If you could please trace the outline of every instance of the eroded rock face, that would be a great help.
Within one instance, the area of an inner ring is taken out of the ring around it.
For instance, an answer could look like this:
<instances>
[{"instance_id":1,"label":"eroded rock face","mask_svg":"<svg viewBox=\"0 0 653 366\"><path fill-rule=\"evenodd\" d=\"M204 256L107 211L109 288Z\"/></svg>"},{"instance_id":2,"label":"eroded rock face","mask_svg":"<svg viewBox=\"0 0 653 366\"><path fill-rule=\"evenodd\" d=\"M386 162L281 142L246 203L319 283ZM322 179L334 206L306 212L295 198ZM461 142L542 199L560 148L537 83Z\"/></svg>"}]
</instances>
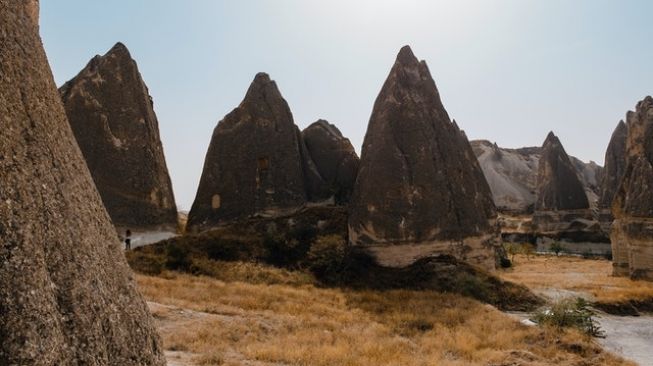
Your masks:
<instances>
[{"instance_id":1,"label":"eroded rock face","mask_svg":"<svg viewBox=\"0 0 653 366\"><path fill-rule=\"evenodd\" d=\"M275 84L266 73L258 73L241 104L224 118L216 127L207 153L203 172L195 201L189 214L188 226L191 231L200 231L225 222L256 215L267 216L277 216L294 211L306 204L312 194L319 196L324 183L301 138L301 133L294 123L290 109Z\"/></svg>"},{"instance_id":2,"label":"eroded rock face","mask_svg":"<svg viewBox=\"0 0 653 366\"><path fill-rule=\"evenodd\" d=\"M605 167L601 182L601 187L599 204L600 214L600 221L605 232L609 233L612 222L614 218L611 209L613 200L624 173L626 162L626 143L628 132L627 125L622 121L620 121L613 133L605 155Z\"/></svg>"},{"instance_id":3,"label":"eroded rock face","mask_svg":"<svg viewBox=\"0 0 653 366\"><path fill-rule=\"evenodd\" d=\"M551 131L544 142L538 167L538 175L536 191L537 196L533 218L534 229L536 236L580 242L603 242L607 239L593 213L584 187L579 178L577 169L568 156L558 138Z\"/></svg>"},{"instance_id":4,"label":"eroded rock face","mask_svg":"<svg viewBox=\"0 0 653 366\"><path fill-rule=\"evenodd\" d=\"M302 138L319 173L328 186L327 194L328 198L333 197L337 204L347 204L351 196L358 171L359 163L359 159L349 139L345 138L335 125L331 124L324 120L319 120L302 131Z\"/></svg>"},{"instance_id":5,"label":"eroded rock face","mask_svg":"<svg viewBox=\"0 0 653 366\"><path fill-rule=\"evenodd\" d=\"M123 44L117 43L105 56L95 56L78 75L61 87L60 91L71 127L105 205L115 225L119 227L151 229L163 227L175 229L177 225L177 211L171 183L159 135L158 123L151 98L134 61Z\"/></svg>"},{"instance_id":6,"label":"eroded rock face","mask_svg":"<svg viewBox=\"0 0 653 366\"><path fill-rule=\"evenodd\" d=\"M437 254L450 254L487 269L494 268L494 253L497 237L494 222L496 214L487 185L482 176L467 140L450 118L442 105L437 88L425 63L417 61L409 47L403 47L374 105L363 147L360 168L350 206L349 231L351 243L367 249L384 266L405 266L421 258Z\"/></svg>"},{"instance_id":7,"label":"eroded rock face","mask_svg":"<svg viewBox=\"0 0 653 366\"><path fill-rule=\"evenodd\" d=\"M653 99L649 96L637 104L636 110L627 114L626 166L621 181L614 197L612 209L615 218L612 229L611 236L613 251L614 275L628 275L633 278L639 278L653 280L653 188L653 132Z\"/></svg>"},{"instance_id":8,"label":"eroded rock face","mask_svg":"<svg viewBox=\"0 0 653 366\"><path fill-rule=\"evenodd\" d=\"M30 1L0 0L0 144L0 315L0 365L165 365L163 352L145 303L138 293L123 255L115 232L71 131L40 40Z\"/></svg>"},{"instance_id":9,"label":"eroded rock face","mask_svg":"<svg viewBox=\"0 0 653 366\"><path fill-rule=\"evenodd\" d=\"M473 140L471 145L491 189L496 207L500 212L510 215L521 215L532 214L537 196L537 180L539 163L542 152L542 147L526 147L514 149L500 147L486 140ZM574 157L568 156L576 169L578 177L582 184L591 207L596 207L598 202L599 184L602 174L602 168L593 162L585 163Z\"/></svg>"}]
</instances>

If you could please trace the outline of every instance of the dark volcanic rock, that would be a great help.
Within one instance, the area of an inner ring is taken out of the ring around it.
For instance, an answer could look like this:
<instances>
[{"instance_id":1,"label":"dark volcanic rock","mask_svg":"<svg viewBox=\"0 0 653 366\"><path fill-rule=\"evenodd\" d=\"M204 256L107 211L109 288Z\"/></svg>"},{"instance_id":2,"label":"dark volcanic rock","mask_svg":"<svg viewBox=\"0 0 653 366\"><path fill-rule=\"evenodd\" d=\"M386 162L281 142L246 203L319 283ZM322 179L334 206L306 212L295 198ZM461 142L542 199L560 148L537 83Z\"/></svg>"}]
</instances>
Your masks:
<instances>
[{"instance_id":1,"label":"dark volcanic rock","mask_svg":"<svg viewBox=\"0 0 653 366\"><path fill-rule=\"evenodd\" d=\"M403 47L375 103L364 142L359 172L350 207L349 230L350 240L353 244L366 248L381 264L389 266L404 266L420 258L438 254L451 254L488 269L494 268L494 253L497 234L493 222L496 215L487 184L478 170L471 148L460 131L451 121L440 100L438 91L425 62L418 62L409 47Z\"/></svg>"},{"instance_id":2,"label":"dark volcanic rock","mask_svg":"<svg viewBox=\"0 0 653 366\"><path fill-rule=\"evenodd\" d=\"M607 242L608 238L602 230L591 209L586 192L576 169L559 140L551 131L544 142L538 168L537 197L533 219L533 225L536 237L540 237L577 242Z\"/></svg>"},{"instance_id":3,"label":"dark volcanic rock","mask_svg":"<svg viewBox=\"0 0 653 366\"><path fill-rule=\"evenodd\" d=\"M163 352L145 303L137 291L115 232L71 131L39 37L37 24L38 2L34 0L0 0L0 164L0 365L165 365Z\"/></svg>"},{"instance_id":4,"label":"dark volcanic rock","mask_svg":"<svg viewBox=\"0 0 653 366\"><path fill-rule=\"evenodd\" d=\"M328 185L328 195L335 198L335 202L339 204L344 204L348 202L352 193L358 171L359 163L359 159L349 139L344 137L337 127L323 120L319 120L302 131L302 137L312 159L315 164L320 175Z\"/></svg>"},{"instance_id":5,"label":"dark volcanic rock","mask_svg":"<svg viewBox=\"0 0 653 366\"><path fill-rule=\"evenodd\" d=\"M195 201L189 214L188 228L192 231L200 231L231 220L257 215L276 216L296 210L303 207L313 193L318 197L324 184L301 138L301 133L294 123L290 109L280 93L275 82L266 74L258 73L241 104L224 118L216 127L207 153L203 172Z\"/></svg>"},{"instance_id":6,"label":"dark volcanic rock","mask_svg":"<svg viewBox=\"0 0 653 366\"><path fill-rule=\"evenodd\" d=\"M605 231L608 232L614 218L611 209L613 199L625 170L626 160L626 143L628 131L627 126L623 121L620 121L613 133L605 155L605 166L601 183L601 187L599 204L600 214L600 219Z\"/></svg>"},{"instance_id":7,"label":"dark volcanic rock","mask_svg":"<svg viewBox=\"0 0 653 366\"><path fill-rule=\"evenodd\" d=\"M537 197L535 209L539 211L589 209L589 203L582 184L578 178L576 169L570 160L558 138L550 131L542 147L542 155L539 162L537 192Z\"/></svg>"},{"instance_id":8,"label":"dark volcanic rock","mask_svg":"<svg viewBox=\"0 0 653 366\"><path fill-rule=\"evenodd\" d=\"M171 184L159 135L158 123L147 88L142 79L135 62L124 45L117 43L105 56L95 56L78 75L60 88L61 94L70 124L105 205L115 225L120 227L141 228L167 227L177 228L177 212Z\"/></svg>"},{"instance_id":9,"label":"dark volcanic rock","mask_svg":"<svg viewBox=\"0 0 653 366\"><path fill-rule=\"evenodd\" d=\"M627 113L627 134L625 159L626 163L624 173L613 200L612 211L615 218L611 234L613 253L614 275L629 275L634 278L653 280L653 212L653 178L653 99L649 96L637 104L636 111Z\"/></svg>"}]
</instances>

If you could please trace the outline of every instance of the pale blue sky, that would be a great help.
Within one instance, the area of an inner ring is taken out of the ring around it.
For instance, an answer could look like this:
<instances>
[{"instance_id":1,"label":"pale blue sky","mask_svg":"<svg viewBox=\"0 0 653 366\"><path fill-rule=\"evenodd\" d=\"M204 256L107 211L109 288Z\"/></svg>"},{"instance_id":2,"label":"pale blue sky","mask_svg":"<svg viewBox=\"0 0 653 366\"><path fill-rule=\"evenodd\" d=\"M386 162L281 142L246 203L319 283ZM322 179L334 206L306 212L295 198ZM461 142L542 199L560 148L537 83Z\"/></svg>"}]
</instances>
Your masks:
<instances>
[{"instance_id":1,"label":"pale blue sky","mask_svg":"<svg viewBox=\"0 0 653 366\"><path fill-rule=\"evenodd\" d=\"M41 0L41 33L57 83L61 85L76 74L96 54L103 54L119 40L128 46L153 96L168 164L180 209L188 209L194 198L210 136L217 122L240 102L256 72L265 71L275 80L294 113L295 121L302 128L321 117L335 123L360 151L373 103L401 45L410 44L416 56L427 61L447 109L471 139L485 138L508 148L541 144L549 130L554 130L570 154L602 164L606 146L615 124L646 95L653 94L653 1L581 0L393 0L235 0L231 1L207 0Z\"/></svg>"}]
</instances>

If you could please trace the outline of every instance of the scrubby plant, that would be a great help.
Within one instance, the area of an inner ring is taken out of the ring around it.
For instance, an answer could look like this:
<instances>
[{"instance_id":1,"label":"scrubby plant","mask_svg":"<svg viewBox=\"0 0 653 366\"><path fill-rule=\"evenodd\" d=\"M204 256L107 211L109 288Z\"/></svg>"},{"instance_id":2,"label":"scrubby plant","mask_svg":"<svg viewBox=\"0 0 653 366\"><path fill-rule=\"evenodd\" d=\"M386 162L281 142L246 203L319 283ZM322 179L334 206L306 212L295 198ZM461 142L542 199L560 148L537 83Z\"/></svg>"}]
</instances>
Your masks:
<instances>
[{"instance_id":1,"label":"scrubby plant","mask_svg":"<svg viewBox=\"0 0 653 366\"><path fill-rule=\"evenodd\" d=\"M314 273L317 278L327 283L335 283L340 281L346 270L347 256L348 248L346 240L342 237L337 235L330 235L318 237L307 254L306 263L310 271Z\"/></svg>"},{"instance_id":2,"label":"scrubby plant","mask_svg":"<svg viewBox=\"0 0 653 366\"><path fill-rule=\"evenodd\" d=\"M552 243L550 247L550 250L556 254L556 256L560 256L558 255L565 250L564 246L560 242L556 241Z\"/></svg>"},{"instance_id":3,"label":"scrubby plant","mask_svg":"<svg viewBox=\"0 0 653 366\"><path fill-rule=\"evenodd\" d=\"M189 253L188 249L182 246L175 243L169 243L165 249L165 266L167 269L185 271L189 270L191 266L191 262Z\"/></svg>"},{"instance_id":4,"label":"scrubby plant","mask_svg":"<svg viewBox=\"0 0 653 366\"><path fill-rule=\"evenodd\" d=\"M595 313L590 307L589 303L585 300L581 298L574 299L566 299L555 304L550 308L536 313L533 320L539 324L553 326L557 328L568 328L570 327L578 329L589 335L596 337L601 337L605 335L598 324L594 319Z\"/></svg>"}]
</instances>

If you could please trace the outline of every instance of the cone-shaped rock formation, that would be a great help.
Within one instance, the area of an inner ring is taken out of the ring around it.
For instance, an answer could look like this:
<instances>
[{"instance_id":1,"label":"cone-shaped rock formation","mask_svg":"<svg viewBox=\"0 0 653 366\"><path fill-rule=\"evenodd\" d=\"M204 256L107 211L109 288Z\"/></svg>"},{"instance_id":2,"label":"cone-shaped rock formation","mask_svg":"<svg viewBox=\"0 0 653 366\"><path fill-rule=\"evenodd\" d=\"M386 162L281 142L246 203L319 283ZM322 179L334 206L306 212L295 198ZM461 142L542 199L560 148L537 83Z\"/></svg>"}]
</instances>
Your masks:
<instances>
[{"instance_id":1,"label":"cone-shaped rock formation","mask_svg":"<svg viewBox=\"0 0 653 366\"><path fill-rule=\"evenodd\" d=\"M635 112L628 112L627 119L626 164L624 173L614 198L612 209L615 218L611 233L612 238L614 275L628 275L633 278L639 278L653 280L653 188L653 132L653 98L649 96L642 101L638 103Z\"/></svg>"},{"instance_id":2,"label":"cone-shaped rock formation","mask_svg":"<svg viewBox=\"0 0 653 366\"><path fill-rule=\"evenodd\" d=\"M162 349L145 303L137 291L114 229L71 131L39 37L37 24L38 4L36 0L0 0L0 154L0 365L166 365Z\"/></svg>"},{"instance_id":3,"label":"cone-shaped rock formation","mask_svg":"<svg viewBox=\"0 0 653 366\"><path fill-rule=\"evenodd\" d=\"M359 159L349 139L344 137L337 127L323 120L319 120L302 131L302 137L312 159L316 166L318 171L328 186L328 195L334 198L336 203L340 204L344 204L348 202L351 195L358 171Z\"/></svg>"},{"instance_id":4,"label":"cone-shaped rock formation","mask_svg":"<svg viewBox=\"0 0 653 366\"><path fill-rule=\"evenodd\" d=\"M158 227L177 228L177 212L171 184L159 135L158 121L153 109L152 100L138 70L137 65L124 45L118 42L105 56L95 56L78 75L61 87L60 91L71 127L108 212L116 226L132 228L154 228Z\"/></svg>"},{"instance_id":5,"label":"cone-shaped rock formation","mask_svg":"<svg viewBox=\"0 0 653 366\"><path fill-rule=\"evenodd\" d=\"M627 125L622 121L620 121L613 133L606 152L605 159L605 165L601 182L601 187L599 203L600 215L600 220L603 228L606 233L610 232L611 224L614 218L611 210L614 197L623 176L625 170L626 160L626 143L628 132Z\"/></svg>"},{"instance_id":6,"label":"cone-shaped rock formation","mask_svg":"<svg viewBox=\"0 0 653 366\"><path fill-rule=\"evenodd\" d=\"M382 265L399 266L409 264L422 257L440 254L449 254L489 269L494 268L497 233L493 221L496 215L489 190L467 140L450 118L442 105L438 91L425 62L418 62L409 47L403 47L374 105L363 147L359 172L351 202L349 224L351 243L370 251Z\"/></svg>"},{"instance_id":7,"label":"cone-shaped rock formation","mask_svg":"<svg viewBox=\"0 0 653 366\"><path fill-rule=\"evenodd\" d=\"M560 141L551 131L543 144L539 162L536 192L535 212L533 218L533 222L537 236L572 241L603 242L608 240L602 231L598 222L594 218L587 195L576 168L565 151Z\"/></svg>"},{"instance_id":8,"label":"cone-shaped rock formation","mask_svg":"<svg viewBox=\"0 0 653 366\"><path fill-rule=\"evenodd\" d=\"M240 105L221 120L214 131L206 157L203 172L197 194L189 215L188 227L192 231L200 231L231 220L257 215L275 216L294 211L304 205L313 196L323 196L324 183L301 138L301 133L295 124L289 107L275 84L266 73L258 73Z\"/></svg>"}]
</instances>

